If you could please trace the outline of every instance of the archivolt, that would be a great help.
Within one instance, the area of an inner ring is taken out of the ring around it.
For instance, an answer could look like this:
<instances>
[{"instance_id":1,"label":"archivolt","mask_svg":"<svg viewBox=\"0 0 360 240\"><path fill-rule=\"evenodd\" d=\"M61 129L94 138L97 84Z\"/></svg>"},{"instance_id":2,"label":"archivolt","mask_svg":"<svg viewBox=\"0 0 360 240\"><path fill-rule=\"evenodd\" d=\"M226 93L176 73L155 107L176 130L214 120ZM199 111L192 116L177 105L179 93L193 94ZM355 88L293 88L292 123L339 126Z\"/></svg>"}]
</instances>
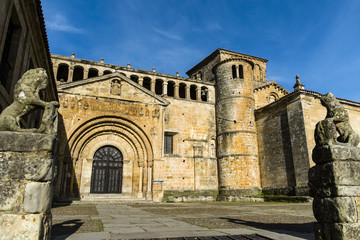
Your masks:
<instances>
[{"instance_id":1,"label":"archivolt","mask_svg":"<svg viewBox=\"0 0 360 240\"><path fill-rule=\"evenodd\" d=\"M148 166L152 166L153 158L153 152L151 143L145 132L139 127L134 123L126 119L116 116L102 116L95 118L91 119L79 125L74 131L70 133L68 142L71 155L73 159L77 159L80 155L87 143L96 137L106 134L114 134L121 137L131 145L136 151L137 159L140 166L144 166L146 163Z\"/></svg>"}]
</instances>

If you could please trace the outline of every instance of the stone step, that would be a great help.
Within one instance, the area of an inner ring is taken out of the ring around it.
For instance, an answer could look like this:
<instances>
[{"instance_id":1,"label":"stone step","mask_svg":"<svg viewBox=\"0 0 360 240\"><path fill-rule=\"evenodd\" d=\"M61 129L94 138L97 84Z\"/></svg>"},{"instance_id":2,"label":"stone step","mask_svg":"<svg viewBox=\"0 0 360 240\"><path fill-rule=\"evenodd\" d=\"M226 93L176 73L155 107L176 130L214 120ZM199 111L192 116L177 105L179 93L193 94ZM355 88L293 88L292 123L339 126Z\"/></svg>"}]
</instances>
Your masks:
<instances>
[{"instance_id":1,"label":"stone step","mask_svg":"<svg viewBox=\"0 0 360 240\"><path fill-rule=\"evenodd\" d=\"M89 194L91 195L84 196L79 200L82 202L153 202L150 200L146 200L146 198L145 197L139 198L129 196L125 196L120 194Z\"/></svg>"}]
</instances>

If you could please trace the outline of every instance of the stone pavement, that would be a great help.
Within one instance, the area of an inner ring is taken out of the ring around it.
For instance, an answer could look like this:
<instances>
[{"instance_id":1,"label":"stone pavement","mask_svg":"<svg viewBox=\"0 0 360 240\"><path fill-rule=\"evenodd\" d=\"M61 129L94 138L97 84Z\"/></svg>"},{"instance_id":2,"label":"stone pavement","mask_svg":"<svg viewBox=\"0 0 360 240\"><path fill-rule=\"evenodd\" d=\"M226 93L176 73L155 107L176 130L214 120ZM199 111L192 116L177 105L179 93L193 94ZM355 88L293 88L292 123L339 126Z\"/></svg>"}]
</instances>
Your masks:
<instances>
[{"instance_id":1,"label":"stone pavement","mask_svg":"<svg viewBox=\"0 0 360 240\"><path fill-rule=\"evenodd\" d=\"M74 219L88 217L92 219L100 219L104 227L104 232L75 233L68 235L56 236L52 238L55 240L61 240L65 239L72 240L98 240L133 239L156 238L183 237L209 236L232 235L241 235L256 234L277 240L287 240L314 239L313 233L308 232L294 231L283 229L276 229L276 231L257 228L250 226L239 225L239 227L226 229L220 228L207 228L194 225L178 220L180 218L217 218L220 216L209 213L202 213L186 214L181 214L180 210L185 208L179 208L180 214L166 214L165 209L177 210L171 207L159 209L165 214L153 213L144 210L146 206L140 207L127 203L94 203L99 214L94 216L70 216ZM260 205L230 206L224 208L224 211L234 209L234 212L240 209L247 215L260 216L267 216L283 214L291 214L307 216L311 216L311 211L304 211L288 210L281 207L281 204L277 204L273 207L259 208ZM191 204L187 203L183 203L185 207L189 206L193 209L202 208L208 203L198 203ZM60 220L69 219L69 216L58 216L54 215L53 220ZM217 207L210 205L209 209ZM169 206L169 204L164 205L162 206ZM288 206L290 204L282 204Z\"/></svg>"}]
</instances>

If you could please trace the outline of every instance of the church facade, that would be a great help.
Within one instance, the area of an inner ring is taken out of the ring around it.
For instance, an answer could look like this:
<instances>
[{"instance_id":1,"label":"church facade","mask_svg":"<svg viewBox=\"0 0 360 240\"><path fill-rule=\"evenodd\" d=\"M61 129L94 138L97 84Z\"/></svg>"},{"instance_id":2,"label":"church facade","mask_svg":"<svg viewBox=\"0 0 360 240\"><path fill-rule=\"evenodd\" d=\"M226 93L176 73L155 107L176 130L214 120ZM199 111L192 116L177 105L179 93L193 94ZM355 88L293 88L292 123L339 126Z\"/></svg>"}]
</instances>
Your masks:
<instances>
[{"instance_id":1,"label":"church facade","mask_svg":"<svg viewBox=\"0 0 360 240\"><path fill-rule=\"evenodd\" d=\"M250 197L260 197L264 194L291 195L308 195L308 171L312 164L312 150L315 145L313 134L316 123L325 118L326 110L320 103L320 93L305 90L298 77L294 86L294 91L290 92L274 81L268 81L266 75L266 59L222 49L216 50L187 72L188 77L158 73L155 69L148 71L105 63L103 59L99 62L50 54L40 0L4 0L0 4L0 112L13 102L14 87L17 81L28 69L42 67L48 72L49 86L40 96L47 101L60 101L58 134L59 144L57 179L54 195L55 200L80 200L123 199L134 201L146 199L155 201L234 200ZM342 99L338 99L349 113L350 123L356 132L360 133L360 103ZM37 111L22 119L21 124L24 128L39 128L42 111Z\"/></svg>"},{"instance_id":2,"label":"church facade","mask_svg":"<svg viewBox=\"0 0 360 240\"><path fill-rule=\"evenodd\" d=\"M91 200L101 198L149 199L156 201L220 200L236 200L246 197L260 196L260 194L307 195L307 171L312 164L311 151L314 145L313 130L317 121L325 118L326 110L320 103L320 94L305 90L298 78L292 94L274 81L266 81L266 59L222 49L218 49L187 72L188 78L160 73L131 68L130 64L125 67L108 64L75 58L74 54L70 57L52 55L60 104L59 138L60 142L58 181L55 194L56 198ZM355 130L360 130L356 122L360 122L359 103L342 100L352 119Z\"/></svg>"}]
</instances>

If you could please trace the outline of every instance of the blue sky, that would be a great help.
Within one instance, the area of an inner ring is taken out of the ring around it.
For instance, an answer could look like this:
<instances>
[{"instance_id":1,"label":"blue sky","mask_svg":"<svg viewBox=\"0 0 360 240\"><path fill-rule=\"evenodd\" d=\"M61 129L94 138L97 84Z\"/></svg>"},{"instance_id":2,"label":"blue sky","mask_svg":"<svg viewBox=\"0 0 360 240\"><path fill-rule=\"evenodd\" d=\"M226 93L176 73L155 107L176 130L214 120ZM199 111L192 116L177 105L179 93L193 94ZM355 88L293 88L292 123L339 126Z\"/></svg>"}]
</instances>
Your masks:
<instances>
[{"instance_id":1,"label":"blue sky","mask_svg":"<svg viewBox=\"0 0 360 240\"><path fill-rule=\"evenodd\" d=\"M51 53L70 56L73 51L78 58L99 61L103 57L107 63L123 66L130 62L133 68L151 70L155 66L157 72L172 74L179 72L181 76L186 76L185 72L218 48L222 48L268 59L267 70L268 80L275 80L292 92L297 72L306 89L323 93L332 92L338 97L360 102L360 1L354 0L333 1L315 0L199 0L47 0L42 2Z\"/></svg>"}]
</instances>

